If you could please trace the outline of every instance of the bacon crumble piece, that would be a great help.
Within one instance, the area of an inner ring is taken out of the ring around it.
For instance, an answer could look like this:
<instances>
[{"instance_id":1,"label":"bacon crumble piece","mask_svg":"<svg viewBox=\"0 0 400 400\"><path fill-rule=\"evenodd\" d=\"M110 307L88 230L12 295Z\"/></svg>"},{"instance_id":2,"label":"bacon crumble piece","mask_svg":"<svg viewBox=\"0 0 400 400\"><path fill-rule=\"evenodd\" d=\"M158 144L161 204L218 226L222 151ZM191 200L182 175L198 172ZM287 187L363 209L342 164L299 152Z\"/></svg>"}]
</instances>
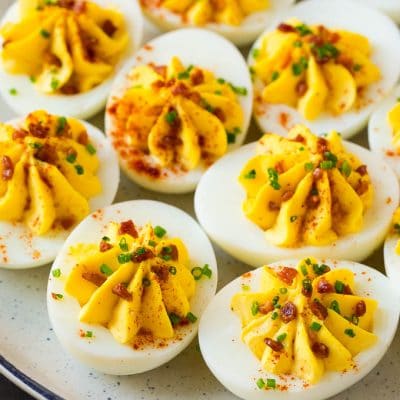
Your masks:
<instances>
[{"instance_id":1,"label":"bacon crumble piece","mask_svg":"<svg viewBox=\"0 0 400 400\"><path fill-rule=\"evenodd\" d=\"M267 338L264 339L264 343L272 349L273 351L278 352L282 352L284 348L283 344L280 342L267 337Z\"/></svg>"},{"instance_id":2,"label":"bacon crumble piece","mask_svg":"<svg viewBox=\"0 0 400 400\"><path fill-rule=\"evenodd\" d=\"M328 311L326 307L321 303L318 300L314 299L315 300L310 303L310 308L312 312L315 316L321 320L325 320L328 316Z\"/></svg>"},{"instance_id":3,"label":"bacon crumble piece","mask_svg":"<svg viewBox=\"0 0 400 400\"><path fill-rule=\"evenodd\" d=\"M120 228L119 226L118 234L121 235L127 234L133 237L133 238L137 238L138 237L138 233L132 220L128 220L120 223Z\"/></svg>"},{"instance_id":4,"label":"bacon crumble piece","mask_svg":"<svg viewBox=\"0 0 400 400\"><path fill-rule=\"evenodd\" d=\"M294 279L297 275L298 273L296 269L288 267L283 267L278 270L277 274L280 279L288 285L292 285Z\"/></svg>"},{"instance_id":5,"label":"bacon crumble piece","mask_svg":"<svg viewBox=\"0 0 400 400\"><path fill-rule=\"evenodd\" d=\"M291 321L296 319L297 317L297 308L295 304L291 302L286 302L280 309L280 316L283 322L287 324Z\"/></svg>"},{"instance_id":6,"label":"bacon crumble piece","mask_svg":"<svg viewBox=\"0 0 400 400\"><path fill-rule=\"evenodd\" d=\"M356 317L360 317L364 315L365 315L366 311L366 305L365 301L362 300L358 302L355 307L355 313Z\"/></svg>"},{"instance_id":7,"label":"bacon crumble piece","mask_svg":"<svg viewBox=\"0 0 400 400\"><path fill-rule=\"evenodd\" d=\"M320 279L317 285L317 292L321 294L326 293L333 293L334 291L333 285L329 283L326 279L322 278L323 279Z\"/></svg>"},{"instance_id":8,"label":"bacon crumble piece","mask_svg":"<svg viewBox=\"0 0 400 400\"><path fill-rule=\"evenodd\" d=\"M274 310L274 306L272 302L273 301L268 300L262 304L260 304L258 309L261 314L267 314L273 310Z\"/></svg>"},{"instance_id":9,"label":"bacon crumble piece","mask_svg":"<svg viewBox=\"0 0 400 400\"><path fill-rule=\"evenodd\" d=\"M130 301L132 300L132 294L127 290L126 286L122 283L117 283L112 289L112 293L125 300Z\"/></svg>"},{"instance_id":10,"label":"bacon crumble piece","mask_svg":"<svg viewBox=\"0 0 400 400\"><path fill-rule=\"evenodd\" d=\"M99 248L100 252L105 252L113 248L113 246L112 244L107 242L107 241L102 240L101 242L100 240Z\"/></svg>"},{"instance_id":11,"label":"bacon crumble piece","mask_svg":"<svg viewBox=\"0 0 400 400\"><path fill-rule=\"evenodd\" d=\"M136 263L138 263L146 260L151 259L155 257L153 252L150 249L142 247L143 248L140 248L136 249L136 251L132 253L131 258L132 261Z\"/></svg>"},{"instance_id":12,"label":"bacon crumble piece","mask_svg":"<svg viewBox=\"0 0 400 400\"><path fill-rule=\"evenodd\" d=\"M6 155L3 155L2 158L1 163L2 161L2 179L5 181L11 180L13 176L14 172L14 166L12 161L10 157Z\"/></svg>"},{"instance_id":13,"label":"bacon crumble piece","mask_svg":"<svg viewBox=\"0 0 400 400\"><path fill-rule=\"evenodd\" d=\"M92 272L83 272L82 274L82 278L94 284L99 287L108 279L105 276L98 273Z\"/></svg>"},{"instance_id":14,"label":"bacon crumble piece","mask_svg":"<svg viewBox=\"0 0 400 400\"><path fill-rule=\"evenodd\" d=\"M316 342L312 344L312 350L316 357L323 359L329 357L329 347L322 343Z\"/></svg>"}]
</instances>

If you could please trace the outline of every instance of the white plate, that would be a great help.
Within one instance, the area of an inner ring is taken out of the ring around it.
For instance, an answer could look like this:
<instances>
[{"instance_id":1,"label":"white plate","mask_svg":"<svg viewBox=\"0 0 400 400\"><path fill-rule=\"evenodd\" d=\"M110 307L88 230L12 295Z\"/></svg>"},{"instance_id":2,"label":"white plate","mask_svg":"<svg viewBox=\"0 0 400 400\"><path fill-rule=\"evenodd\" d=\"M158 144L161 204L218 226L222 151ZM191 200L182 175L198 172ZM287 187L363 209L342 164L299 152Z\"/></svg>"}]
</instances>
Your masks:
<instances>
[{"instance_id":1,"label":"white plate","mask_svg":"<svg viewBox=\"0 0 400 400\"><path fill-rule=\"evenodd\" d=\"M357 156L367 165L374 189L374 197L372 207L366 211L363 223L363 229L359 232L341 237L330 245L320 246L304 246L296 248L276 247L265 239L263 230L245 216L242 210L242 204L245 198L245 191L238 182L238 178L247 161L255 155L256 143L248 144L218 160L203 176L197 188L195 195L195 209L198 220L213 241L234 257L255 267L270 262L274 262L284 258L306 257L310 255L321 258L329 256L338 259L351 259L355 261L361 261L370 255L383 241L390 226L392 215L397 206L399 197L399 185L393 172L387 165L372 153L362 147L350 142L344 142L346 149ZM385 180L381 180L381 174L385 174Z\"/></svg>"},{"instance_id":2,"label":"white plate","mask_svg":"<svg viewBox=\"0 0 400 400\"><path fill-rule=\"evenodd\" d=\"M298 123L306 124L313 132L320 134L334 130L340 132L344 138L349 138L361 130L366 124L369 116L377 105L392 89L400 76L400 35L397 27L391 19L378 11L359 3L355 3L350 0L307 0L296 5L281 16L280 20L274 22L265 32L273 31L278 23L288 19L294 17L307 24L322 24L330 28L344 29L362 34L368 38L372 47L372 61L378 66L382 73L382 79L368 87L365 93L365 100L369 105L362 108L358 111L350 111L336 117L323 113L315 121L307 121L293 108L285 105L260 103L261 105L255 104L254 113L256 120L264 132L272 132L283 135L293 126ZM264 32L253 46L253 50L260 47ZM248 60L249 65L254 64L251 50ZM286 114L285 123L282 122L282 113ZM260 87L260 80L255 86Z\"/></svg>"},{"instance_id":3,"label":"white plate","mask_svg":"<svg viewBox=\"0 0 400 400\"><path fill-rule=\"evenodd\" d=\"M50 232L41 236L34 236L26 225L21 223L11 223L0 221L0 268L7 268L16 269L31 268L46 264L54 260L68 235L69 231L62 231ZM96 155L99 160L99 169L97 173L103 189L103 192L96 196L89 199L89 206L91 211L108 205L112 203L117 192L120 176L117 157L115 152L109 141L99 129L87 122L80 121L86 128L90 139L93 143L96 150ZM20 120L13 120L8 122L13 125L17 125Z\"/></svg>"},{"instance_id":4,"label":"white plate","mask_svg":"<svg viewBox=\"0 0 400 400\"><path fill-rule=\"evenodd\" d=\"M5 102L18 114L24 115L37 109L45 109L49 112L55 114L62 114L73 117L85 119L90 117L97 113L105 106L106 100L111 88L113 80L126 61L139 47L141 43L143 35L143 19L139 5L136 0L94 0L94 2L104 6L116 7L126 18L126 26L130 37L128 45L120 60L114 68L112 75L102 83L89 91L81 94L66 96L68 95L48 95L38 92L35 87L30 81L28 76L11 74L7 73L2 67L0 62L0 92ZM6 22L19 20L19 7L16 0L5 13L0 23L0 27ZM17 90L16 96L9 93L12 88ZM0 38L0 47L2 43L2 38Z\"/></svg>"},{"instance_id":5,"label":"white plate","mask_svg":"<svg viewBox=\"0 0 400 400\"><path fill-rule=\"evenodd\" d=\"M252 271L250 277L240 277L223 288L210 303L204 314L199 327L199 338L201 350L207 364L222 384L243 399L252 400L317 400L330 397L344 390L364 377L379 361L384 355L391 343L396 332L399 316L400 308L399 304L400 296L387 277L373 269L361 264L345 261L335 261L323 260L331 269L342 268L352 270L355 274L356 294L365 297L369 297L378 301L378 308L375 314L373 331L378 337L377 343L372 347L358 354L354 359L357 365L357 370L344 373L327 372L319 382L304 389L302 380L297 379L284 381L288 387L287 391L265 391L258 389L255 383L258 378L275 378L278 384L282 381L279 377L262 370L260 362L241 339L241 324L240 319L230 308L231 298L237 293L242 292L241 283L249 285L252 291L257 291L262 268ZM281 265L295 268L299 260L291 260L270 265L275 268ZM229 355L229 362L220 360Z\"/></svg>"}]
</instances>

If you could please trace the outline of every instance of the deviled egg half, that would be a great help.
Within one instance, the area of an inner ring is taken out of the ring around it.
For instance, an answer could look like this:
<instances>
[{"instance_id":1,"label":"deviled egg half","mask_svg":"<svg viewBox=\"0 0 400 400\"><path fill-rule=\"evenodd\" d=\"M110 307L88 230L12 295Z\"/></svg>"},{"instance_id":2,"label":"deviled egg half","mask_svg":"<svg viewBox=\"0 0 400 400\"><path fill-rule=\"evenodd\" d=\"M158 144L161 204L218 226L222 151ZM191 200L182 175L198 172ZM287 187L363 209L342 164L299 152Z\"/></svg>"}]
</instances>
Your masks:
<instances>
[{"instance_id":1,"label":"deviled egg half","mask_svg":"<svg viewBox=\"0 0 400 400\"><path fill-rule=\"evenodd\" d=\"M400 35L396 25L388 17L369 7L354 2L342 0L307 0L291 8L266 30L254 44L249 54L248 63L253 76L254 88L254 115L262 130L267 132L271 131L283 135L296 124L306 124L317 134L325 133L332 129L339 131L345 139L355 134L366 125L368 118L376 105L392 90L400 75L400 56L397 50L400 46Z\"/></svg>"},{"instance_id":2,"label":"deviled egg half","mask_svg":"<svg viewBox=\"0 0 400 400\"><path fill-rule=\"evenodd\" d=\"M139 373L152 369L170 360L186 347L196 335L199 320L206 306L215 293L217 281L217 268L215 256L209 240L195 221L179 209L154 201L138 200L117 204L100 210L87 217L69 236L51 269L48 285L47 298L49 317L59 341L75 357L89 366L105 373L120 375Z\"/></svg>"},{"instance_id":3,"label":"deviled egg half","mask_svg":"<svg viewBox=\"0 0 400 400\"><path fill-rule=\"evenodd\" d=\"M183 1L175 0L164 0L160 1L148 0L141 0L142 9L147 17L154 23L162 29L169 30L191 26L203 27L216 32L224 36L235 44L240 46L248 44L254 41L257 37L273 19L277 15L283 12L293 4L295 0L236 0L215 2L210 0L187 0Z\"/></svg>"},{"instance_id":4,"label":"deviled egg half","mask_svg":"<svg viewBox=\"0 0 400 400\"><path fill-rule=\"evenodd\" d=\"M16 269L39 266L54 260L62 245L72 228L94 210L112 203L119 184L119 174L118 161L110 143L99 130L89 124L70 118L52 115L44 111L35 111L23 119L14 120L0 126L0 267Z\"/></svg>"},{"instance_id":5,"label":"deviled egg half","mask_svg":"<svg viewBox=\"0 0 400 400\"><path fill-rule=\"evenodd\" d=\"M202 354L208 366L221 383L239 397L248 400L275 399L317 400L330 397L354 384L365 376L385 354L396 332L399 316L399 296L388 278L379 272L362 264L346 261L319 260L309 257L302 260L284 261L266 266L244 274L223 288L210 303L203 315L199 330L199 341Z\"/></svg>"},{"instance_id":6,"label":"deviled egg half","mask_svg":"<svg viewBox=\"0 0 400 400\"><path fill-rule=\"evenodd\" d=\"M384 246L384 257L385 271L388 277L396 284L400 281L400 207L394 214L392 222L392 226L390 231L385 241Z\"/></svg>"},{"instance_id":7,"label":"deviled egg half","mask_svg":"<svg viewBox=\"0 0 400 400\"><path fill-rule=\"evenodd\" d=\"M252 89L250 76L245 61L237 49L229 42L215 33L199 29L184 29L165 34L146 44L125 67L116 80L107 104L105 124L106 130L119 156L121 167L133 181L151 190L172 193L181 193L193 191L205 170L216 160L229 151L241 145L247 132L251 116L252 102Z\"/></svg>"},{"instance_id":8,"label":"deviled egg half","mask_svg":"<svg viewBox=\"0 0 400 400\"><path fill-rule=\"evenodd\" d=\"M0 23L0 44L2 48L0 55L0 93L9 106L18 114L23 115L37 109L45 109L55 114L59 113L76 118L88 118L101 110L104 106L114 78L126 59L138 49L142 41L143 21L140 8L136 0L120 0L116 1L98 0L18 0L10 7Z\"/></svg>"},{"instance_id":9,"label":"deviled egg half","mask_svg":"<svg viewBox=\"0 0 400 400\"><path fill-rule=\"evenodd\" d=\"M395 22L400 23L400 5L398 1L396 0L356 0L366 5L373 7L381 11L386 14L395 21Z\"/></svg>"},{"instance_id":10,"label":"deviled egg half","mask_svg":"<svg viewBox=\"0 0 400 400\"><path fill-rule=\"evenodd\" d=\"M321 258L327 256L358 261L364 259L381 244L390 227L392 215L398 205L399 187L396 177L388 165L373 153L355 144L342 141L339 134L333 131L325 137L314 136L306 127L299 125L289 131L287 138L274 134L266 134L256 143L249 144L224 157L207 171L198 185L195 196L195 210L199 221L211 238L226 251L242 261L254 266L260 265L289 257L304 257L311 253Z\"/></svg>"},{"instance_id":11,"label":"deviled egg half","mask_svg":"<svg viewBox=\"0 0 400 400\"><path fill-rule=\"evenodd\" d=\"M384 159L392 168L400 180L400 104L399 100L400 94L400 86L397 86L391 95L386 98L379 107L372 115L368 127L368 140L370 149Z\"/></svg>"}]
</instances>

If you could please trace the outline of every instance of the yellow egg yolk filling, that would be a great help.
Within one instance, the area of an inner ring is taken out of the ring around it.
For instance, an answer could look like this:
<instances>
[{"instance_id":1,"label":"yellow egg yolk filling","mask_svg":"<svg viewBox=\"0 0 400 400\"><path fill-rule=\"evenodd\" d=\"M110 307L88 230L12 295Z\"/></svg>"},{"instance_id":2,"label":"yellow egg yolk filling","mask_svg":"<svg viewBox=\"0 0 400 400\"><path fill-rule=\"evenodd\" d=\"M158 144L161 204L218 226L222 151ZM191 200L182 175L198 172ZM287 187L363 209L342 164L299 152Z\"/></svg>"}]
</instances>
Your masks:
<instances>
[{"instance_id":1,"label":"yellow egg yolk filling","mask_svg":"<svg viewBox=\"0 0 400 400\"><path fill-rule=\"evenodd\" d=\"M71 248L70 253L77 257L77 262L67 279L65 290L78 301L81 307L79 318L81 322L104 325L108 328L116 340L121 343L133 343L140 334L149 334L156 338L167 339L175 337L177 326L195 322L198 318L190 312L190 300L195 294L195 279L189 268L189 255L183 242L178 238L167 238L165 229L158 226L154 228L149 224L140 229L136 228L132 220L110 224L108 236L103 237L99 245Z\"/></svg>"},{"instance_id":2,"label":"yellow egg yolk filling","mask_svg":"<svg viewBox=\"0 0 400 400\"><path fill-rule=\"evenodd\" d=\"M276 375L287 374L293 375L311 384L317 383L326 371L345 372L355 367L354 356L375 344L378 338L373 332L374 314L378 305L375 300L355 294L354 273L345 269L331 269L325 264L318 264L313 258L306 258L298 264L297 269L286 267L273 268L265 266L262 271L259 292L241 292L232 297L231 308L241 318L242 326L241 338L260 361L263 369Z\"/></svg>"},{"instance_id":3,"label":"yellow egg yolk filling","mask_svg":"<svg viewBox=\"0 0 400 400\"><path fill-rule=\"evenodd\" d=\"M94 146L90 143L85 127L79 122L73 119L50 115L43 111L37 111L28 115L21 126L15 127L0 124L0 220L11 222L24 222L35 235L42 235L54 228L68 229L83 219L89 212L89 206L88 199L102 192L101 184L96 174L99 163Z\"/></svg>"},{"instance_id":4,"label":"yellow egg yolk filling","mask_svg":"<svg viewBox=\"0 0 400 400\"><path fill-rule=\"evenodd\" d=\"M371 47L367 38L359 34L342 30L331 30L321 25L317 26L308 26L298 21L292 20L285 23L281 23L276 30L265 35L259 48L252 51L254 60L251 70L254 75L260 82L259 96L264 102L274 104L283 104L296 108L308 120L313 120L319 117L321 113L326 112L335 115L340 115L352 109L362 107L362 92L369 85L379 80L381 76L379 68L371 61Z\"/></svg>"},{"instance_id":5,"label":"yellow egg yolk filling","mask_svg":"<svg viewBox=\"0 0 400 400\"><path fill-rule=\"evenodd\" d=\"M251 14L258 12L267 10L270 6L269 0L163 0L160 2L152 0L141 0L143 7L162 7L172 12L182 16L182 20L186 23L201 26L210 23L224 24L228 25L237 26L241 24L244 18Z\"/></svg>"},{"instance_id":6,"label":"yellow egg yolk filling","mask_svg":"<svg viewBox=\"0 0 400 400\"><path fill-rule=\"evenodd\" d=\"M20 20L14 23L10 22L1 27L0 34L3 39L3 47L1 55L4 68L8 73L28 75L39 91L48 94L56 93L69 95L85 92L100 84L108 78L113 71L115 65L120 58L128 43L128 36L125 26L123 16L115 10L103 8L90 1L80 0L20 0Z\"/></svg>"},{"instance_id":7,"label":"yellow egg yolk filling","mask_svg":"<svg viewBox=\"0 0 400 400\"><path fill-rule=\"evenodd\" d=\"M332 132L325 138L313 135L307 128L299 125L292 129L286 138L273 134L266 134L258 142L257 155L248 162L240 174L239 181L247 193L243 206L243 210L246 216L264 230L266 239L276 245L286 247L297 247L303 245L325 245L333 242L341 236L361 231L364 213L371 205L373 198L373 188L366 168L356 156L346 151L342 144L339 134Z\"/></svg>"},{"instance_id":8,"label":"yellow egg yolk filling","mask_svg":"<svg viewBox=\"0 0 400 400\"><path fill-rule=\"evenodd\" d=\"M392 221L392 234L399 235L400 235L400 208L397 208L393 216ZM396 254L400 255L400 240L399 240L396 245L395 250Z\"/></svg>"},{"instance_id":9,"label":"yellow egg yolk filling","mask_svg":"<svg viewBox=\"0 0 400 400\"><path fill-rule=\"evenodd\" d=\"M114 146L122 158L128 161L130 167L140 172L142 166L137 159L147 158L154 168L158 167L184 171L192 170L201 164L208 165L226 153L228 143L234 142L242 127L244 116L237 95L247 95L247 89L234 86L221 78L216 78L213 73L199 67L192 66L184 67L178 58L174 57L167 66L143 65L134 68L130 73L130 88L110 106L108 111L113 116L115 128L111 133ZM158 178L160 172L152 174Z\"/></svg>"},{"instance_id":10,"label":"yellow egg yolk filling","mask_svg":"<svg viewBox=\"0 0 400 400\"><path fill-rule=\"evenodd\" d=\"M395 148L397 153L400 153L400 104L398 101L388 113L387 117L388 121L389 124L392 130L393 137L392 138L392 143Z\"/></svg>"}]
</instances>

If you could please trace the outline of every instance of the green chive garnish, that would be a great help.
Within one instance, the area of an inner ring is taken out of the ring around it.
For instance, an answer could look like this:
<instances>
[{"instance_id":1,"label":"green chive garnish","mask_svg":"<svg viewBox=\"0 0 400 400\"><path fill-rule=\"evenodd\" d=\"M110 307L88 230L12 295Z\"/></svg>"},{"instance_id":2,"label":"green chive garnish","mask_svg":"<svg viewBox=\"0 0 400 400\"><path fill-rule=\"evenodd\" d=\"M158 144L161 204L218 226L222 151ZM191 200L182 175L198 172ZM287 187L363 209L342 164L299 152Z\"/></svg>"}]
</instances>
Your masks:
<instances>
[{"instance_id":1,"label":"green chive garnish","mask_svg":"<svg viewBox=\"0 0 400 400\"><path fill-rule=\"evenodd\" d=\"M286 288L280 288L279 291L281 294L286 294L288 291L288 289Z\"/></svg>"},{"instance_id":2,"label":"green chive garnish","mask_svg":"<svg viewBox=\"0 0 400 400\"><path fill-rule=\"evenodd\" d=\"M176 267L172 266L169 267L169 271L172 275L176 275L177 272Z\"/></svg>"},{"instance_id":3,"label":"green chive garnish","mask_svg":"<svg viewBox=\"0 0 400 400\"><path fill-rule=\"evenodd\" d=\"M41 29L40 31L40 35L44 38L48 39L50 36L50 32L44 29Z\"/></svg>"},{"instance_id":4,"label":"green chive garnish","mask_svg":"<svg viewBox=\"0 0 400 400\"><path fill-rule=\"evenodd\" d=\"M91 143L88 143L86 146L86 150L90 153L88 154L94 155L96 153L96 149L94 147Z\"/></svg>"},{"instance_id":5,"label":"green chive garnish","mask_svg":"<svg viewBox=\"0 0 400 400\"><path fill-rule=\"evenodd\" d=\"M340 312L339 303L335 300L334 299L331 303L329 308L333 310L337 313L340 314Z\"/></svg>"},{"instance_id":6,"label":"green chive garnish","mask_svg":"<svg viewBox=\"0 0 400 400\"><path fill-rule=\"evenodd\" d=\"M279 342L283 342L287 336L287 333L283 333L279 335L278 335L276 340Z\"/></svg>"},{"instance_id":7,"label":"green chive garnish","mask_svg":"<svg viewBox=\"0 0 400 400\"><path fill-rule=\"evenodd\" d=\"M178 113L174 110L170 110L165 116L165 119L168 124L172 125L178 117Z\"/></svg>"},{"instance_id":8,"label":"green chive garnish","mask_svg":"<svg viewBox=\"0 0 400 400\"><path fill-rule=\"evenodd\" d=\"M10 96L11 95L13 95L14 96L18 94L18 91L14 88L13 88L9 89Z\"/></svg>"},{"instance_id":9,"label":"green chive garnish","mask_svg":"<svg viewBox=\"0 0 400 400\"><path fill-rule=\"evenodd\" d=\"M321 329L322 325L317 322L312 322L311 326L310 324L310 329L317 332Z\"/></svg>"},{"instance_id":10,"label":"green chive garnish","mask_svg":"<svg viewBox=\"0 0 400 400\"><path fill-rule=\"evenodd\" d=\"M119 264L123 264L127 263L131 261L131 254L127 253L122 253L118 255L118 260Z\"/></svg>"},{"instance_id":11,"label":"green chive garnish","mask_svg":"<svg viewBox=\"0 0 400 400\"><path fill-rule=\"evenodd\" d=\"M198 318L191 312L189 312L186 316L187 319L192 323L196 322Z\"/></svg>"},{"instance_id":12,"label":"green chive garnish","mask_svg":"<svg viewBox=\"0 0 400 400\"><path fill-rule=\"evenodd\" d=\"M113 270L107 265L103 263L100 267L100 272L107 276L110 276L113 272Z\"/></svg>"},{"instance_id":13,"label":"green chive garnish","mask_svg":"<svg viewBox=\"0 0 400 400\"><path fill-rule=\"evenodd\" d=\"M335 289L336 293L340 293L341 295L344 291L345 285L344 283L340 281L336 281L334 287L335 285Z\"/></svg>"},{"instance_id":14,"label":"green chive garnish","mask_svg":"<svg viewBox=\"0 0 400 400\"><path fill-rule=\"evenodd\" d=\"M74 166L77 174L79 175L83 175L84 173L84 168L80 165L79 164Z\"/></svg>"},{"instance_id":15,"label":"green chive garnish","mask_svg":"<svg viewBox=\"0 0 400 400\"><path fill-rule=\"evenodd\" d=\"M122 237L119 243L119 246L121 250L122 251L127 252L128 250L128 245L126 240L127 239L123 237L123 239Z\"/></svg>"},{"instance_id":16,"label":"green chive garnish","mask_svg":"<svg viewBox=\"0 0 400 400\"><path fill-rule=\"evenodd\" d=\"M158 244L154 241L152 240L149 240L148 243L149 246L154 247Z\"/></svg>"},{"instance_id":17,"label":"green chive garnish","mask_svg":"<svg viewBox=\"0 0 400 400\"><path fill-rule=\"evenodd\" d=\"M56 278L59 278L61 275L61 271L59 268L52 271L52 276Z\"/></svg>"},{"instance_id":18,"label":"green chive garnish","mask_svg":"<svg viewBox=\"0 0 400 400\"><path fill-rule=\"evenodd\" d=\"M165 229L160 226L156 226L154 229L154 233L158 238L162 238L167 232Z\"/></svg>"},{"instance_id":19,"label":"green chive garnish","mask_svg":"<svg viewBox=\"0 0 400 400\"><path fill-rule=\"evenodd\" d=\"M267 379L267 384L265 385L269 388L275 389L276 387L276 380L274 379Z\"/></svg>"},{"instance_id":20,"label":"green chive garnish","mask_svg":"<svg viewBox=\"0 0 400 400\"><path fill-rule=\"evenodd\" d=\"M353 329L345 329L344 333L348 336L352 338L356 336L355 331L354 333Z\"/></svg>"},{"instance_id":21,"label":"green chive garnish","mask_svg":"<svg viewBox=\"0 0 400 400\"><path fill-rule=\"evenodd\" d=\"M276 320L278 317L278 313L275 311L274 311L271 316L272 321L273 320Z\"/></svg>"},{"instance_id":22,"label":"green chive garnish","mask_svg":"<svg viewBox=\"0 0 400 400\"><path fill-rule=\"evenodd\" d=\"M256 384L259 389L263 389L265 387L265 383L263 379L261 378L259 378L256 382Z\"/></svg>"},{"instance_id":23,"label":"green chive garnish","mask_svg":"<svg viewBox=\"0 0 400 400\"><path fill-rule=\"evenodd\" d=\"M179 316L174 313L170 313L169 315L169 319L170 319L172 325L175 326L177 325L181 322L181 318Z\"/></svg>"},{"instance_id":24,"label":"green chive garnish","mask_svg":"<svg viewBox=\"0 0 400 400\"><path fill-rule=\"evenodd\" d=\"M251 170L244 175L244 178L247 179L255 179L256 177L256 171L257 170L253 169Z\"/></svg>"},{"instance_id":25,"label":"green chive garnish","mask_svg":"<svg viewBox=\"0 0 400 400\"><path fill-rule=\"evenodd\" d=\"M191 271L192 274L195 280L200 280L202 276L202 268L198 267L194 267Z\"/></svg>"},{"instance_id":26,"label":"green chive garnish","mask_svg":"<svg viewBox=\"0 0 400 400\"><path fill-rule=\"evenodd\" d=\"M257 301L254 301L251 306L251 312L253 316L257 315L257 314L259 311L259 305Z\"/></svg>"}]
</instances>

